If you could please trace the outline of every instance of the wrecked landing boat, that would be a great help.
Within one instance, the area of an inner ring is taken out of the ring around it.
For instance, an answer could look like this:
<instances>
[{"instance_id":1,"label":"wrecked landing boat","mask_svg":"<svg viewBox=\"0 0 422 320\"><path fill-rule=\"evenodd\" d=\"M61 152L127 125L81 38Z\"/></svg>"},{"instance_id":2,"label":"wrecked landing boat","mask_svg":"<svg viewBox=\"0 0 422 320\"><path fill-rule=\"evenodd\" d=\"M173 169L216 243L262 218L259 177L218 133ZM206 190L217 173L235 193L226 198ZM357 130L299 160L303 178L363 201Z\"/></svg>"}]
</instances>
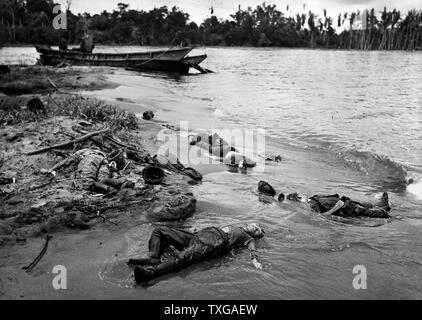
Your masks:
<instances>
[{"instance_id":1,"label":"wrecked landing boat","mask_svg":"<svg viewBox=\"0 0 422 320\"><path fill-rule=\"evenodd\" d=\"M128 70L139 71L158 71L180 73L185 74L189 73L190 68L194 68L202 73L210 73L211 71L203 68L198 65L207 58L207 54L188 57L185 56L194 48L188 47L165 50L152 51L133 53L90 53L73 50L56 50L46 46L36 46L36 50L40 53L40 60L42 64L55 66L63 63L72 65L93 66L123 67Z\"/></svg>"},{"instance_id":2,"label":"wrecked landing boat","mask_svg":"<svg viewBox=\"0 0 422 320\"><path fill-rule=\"evenodd\" d=\"M133 67L148 60L157 61L179 61L185 57L193 48L189 47L161 50L132 53L90 53L73 50L59 50L53 49L47 46L35 46L36 50L40 53L41 62L46 65L58 65L64 62L73 65L96 66L125 67Z\"/></svg>"}]
</instances>

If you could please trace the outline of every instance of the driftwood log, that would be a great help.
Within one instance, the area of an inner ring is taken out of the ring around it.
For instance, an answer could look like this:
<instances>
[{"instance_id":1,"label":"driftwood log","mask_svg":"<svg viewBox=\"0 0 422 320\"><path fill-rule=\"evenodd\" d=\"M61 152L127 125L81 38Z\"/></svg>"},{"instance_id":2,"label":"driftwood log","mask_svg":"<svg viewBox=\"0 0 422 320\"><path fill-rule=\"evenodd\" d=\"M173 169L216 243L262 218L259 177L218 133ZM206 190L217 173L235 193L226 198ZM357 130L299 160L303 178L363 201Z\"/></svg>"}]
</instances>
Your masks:
<instances>
[{"instance_id":1,"label":"driftwood log","mask_svg":"<svg viewBox=\"0 0 422 320\"><path fill-rule=\"evenodd\" d=\"M37 150L33 151L27 153L27 155L33 155L43 153L53 149L66 147L73 144L83 141L97 135L104 134L111 130L109 129L104 129L102 130L101 130L89 133L81 137L74 139L70 141L58 144Z\"/></svg>"}]
</instances>

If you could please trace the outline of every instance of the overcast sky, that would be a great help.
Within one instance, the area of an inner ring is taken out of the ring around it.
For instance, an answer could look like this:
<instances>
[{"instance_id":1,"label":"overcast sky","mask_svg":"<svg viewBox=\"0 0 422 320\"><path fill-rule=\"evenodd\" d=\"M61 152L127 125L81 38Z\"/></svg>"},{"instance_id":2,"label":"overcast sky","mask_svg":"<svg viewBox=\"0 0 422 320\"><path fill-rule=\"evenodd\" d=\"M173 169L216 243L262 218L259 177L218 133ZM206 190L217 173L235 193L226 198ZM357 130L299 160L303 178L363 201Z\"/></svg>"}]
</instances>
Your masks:
<instances>
[{"instance_id":1,"label":"overcast sky","mask_svg":"<svg viewBox=\"0 0 422 320\"><path fill-rule=\"evenodd\" d=\"M217 17L225 19L229 18L231 14L235 12L240 4L242 9L247 9L248 6L255 7L265 1L263 0L72 0L71 11L75 13L79 13L88 12L92 14L99 13L105 10L110 11L114 10L119 2L129 3L131 9L138 9L149 10L155 7L166 5L170 8L175 5L184 11L190 14L190 20L200 23L208 16L210 16L210 8L214 7L214 13ZM341 12L374 8L380 11L385 6L390 9L395 8L405 12L406 10L414 8L418 9L422 9L422 0L275 0L266 1L267 4L274 4L285 13L288 4L290 8L290 14L294 15L298 12L303 12L303 4L306 4L306 11L311 10L318 14L322 15L322 10L325 8L330 16L336 17L340 11ZM65 3L65 0L56 0L57 2Z\"/></svg>"}]
</instances>

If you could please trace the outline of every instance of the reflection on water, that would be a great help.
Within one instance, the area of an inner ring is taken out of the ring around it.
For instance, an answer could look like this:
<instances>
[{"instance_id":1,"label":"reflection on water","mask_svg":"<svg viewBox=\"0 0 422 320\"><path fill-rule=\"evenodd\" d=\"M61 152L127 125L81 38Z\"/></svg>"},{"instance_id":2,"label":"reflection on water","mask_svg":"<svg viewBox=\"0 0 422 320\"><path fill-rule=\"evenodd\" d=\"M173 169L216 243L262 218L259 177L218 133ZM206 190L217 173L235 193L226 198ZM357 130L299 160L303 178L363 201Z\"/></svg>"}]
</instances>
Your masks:
<instances>
[{"instance_id":1,"label":"reflection on water","mask_svg":"<svg viewBox=\"0 0 422 320\"><path fill-rule=\"evenodd\" d=\"M154 109L158 118L173 123L188 120L190 128L266 128L266 152L283 156L281 163L267 163L264 171L231 172L220 165L218 170L207 170L202 184L191 187L198 201L198 213L178 225L193 225L199 228L211 225L242 224L258 220L266 230L266 237L258 242L259 255L264 265L263 270L254 270L246 251L236 250L226 257L194 266L171 277L166 277L145 291L129 287L130 293L142 298L343 298L422 298L421 282L422 246L421 226L422 126L422 57L421 53L232 48L205 48L208 57L204 66L218 73L206 75L173 76L116 70L110 79L121 84L119 88L90 93L112 101L124 98L131 102L131 111L140 106ZM376 192L389 191L393 217L390 221L378 220L327 219L310 211L306 204L286 202L260 201L256 190L259 180L266 180L280 193L298 192L308 195L319 193L338 193L362 200L372 200ZM145 254L147 238L153 227L134 226L126 232L127 251L121 255L132 256ZM102 276L112 283L126 286L130 281L127 266L120 260L110 259L102 268ZM368 271L368 289L363 292L352 289L354 265L364 265ZM106 48L111 52L129 48ZM411 177L414 183L405 186Z\"/></svg>"}]
</instances>

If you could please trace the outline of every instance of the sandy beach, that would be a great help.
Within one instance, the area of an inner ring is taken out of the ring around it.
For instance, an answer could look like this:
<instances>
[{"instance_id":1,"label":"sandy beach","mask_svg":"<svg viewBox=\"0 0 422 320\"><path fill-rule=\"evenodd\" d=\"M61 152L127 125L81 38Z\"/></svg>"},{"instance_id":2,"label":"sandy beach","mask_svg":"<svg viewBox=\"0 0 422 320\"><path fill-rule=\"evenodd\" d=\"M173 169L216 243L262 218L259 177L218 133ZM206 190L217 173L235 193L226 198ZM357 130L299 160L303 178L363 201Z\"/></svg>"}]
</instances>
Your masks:
<instances>
[{"instance_id":1,"label":"sandy beach","mask_svg":"<svg viewBox=\"0 0 422 320\"><path fill-rule=\"evenodd\" d=\"M89 297L94 298L105 294L104 290L107 282L108 270L102 270L103 264L111 259L125 269L127 279L122 283L111 276L118 285L134 287L130 268L125 264L128 258L139 255L152 229L151 222L160 223L156 215L167 202L189 192L191 179L185 175L166 170L165 184L156 186L146 186L140 174L147 163L134 160L122 175L135 183L135 189L125 193L120 192L113 198L102 198L101 194L78 190L74 188L67 174L59 173L56 178L42 172L53 166L76 146L32 156L26 154L41 146L57 143L79 135L86 130L90 132L112 126L112 120L97 121L77 113L76 108L69 112L70 105L93 104L95 108L109 106L91 95L77 93L83 91L116 88L117 84L107 80L104 68L74 68L56 69L45 67L14 67L8 81L2 82L1 91L20 95L2 96L4 111L11 111L5 107L10 104L17 105L21 111L11 118L4 115L0 132L2 151L2 174L14 180L5 183L2 189L1 230L1 298L17 298L75 298L90 292ZM148 121L142 119L142 112L148 109L136 106L137 117L133 112L133 103L122 98L112 101L114 108L136 122L136 129L124 125L119 129L113 130L115 136L124 139L139 149L139 157L156 154L158 147L157 134L174 129L167 129L164 122L153 119ZM79 284L65 292L63 296L51 288L51 281L46 281L52 274L52 268L57 264L66 265L75 277L74 282ZM41 248L46 233L53 236L47 255L30 275L21 268L30 262ZM34 115L23 107L26 101L38 97L47 108L47 115ZM143 231L136 234L136 247L132 240L128 242L124 235L134 226L141 227ZM101 210L108 220L93 216L91 210ZM25 87L25 93L16 89ZM181 217L175 216L176 223Z\"/></svg>"}]
</instances>

